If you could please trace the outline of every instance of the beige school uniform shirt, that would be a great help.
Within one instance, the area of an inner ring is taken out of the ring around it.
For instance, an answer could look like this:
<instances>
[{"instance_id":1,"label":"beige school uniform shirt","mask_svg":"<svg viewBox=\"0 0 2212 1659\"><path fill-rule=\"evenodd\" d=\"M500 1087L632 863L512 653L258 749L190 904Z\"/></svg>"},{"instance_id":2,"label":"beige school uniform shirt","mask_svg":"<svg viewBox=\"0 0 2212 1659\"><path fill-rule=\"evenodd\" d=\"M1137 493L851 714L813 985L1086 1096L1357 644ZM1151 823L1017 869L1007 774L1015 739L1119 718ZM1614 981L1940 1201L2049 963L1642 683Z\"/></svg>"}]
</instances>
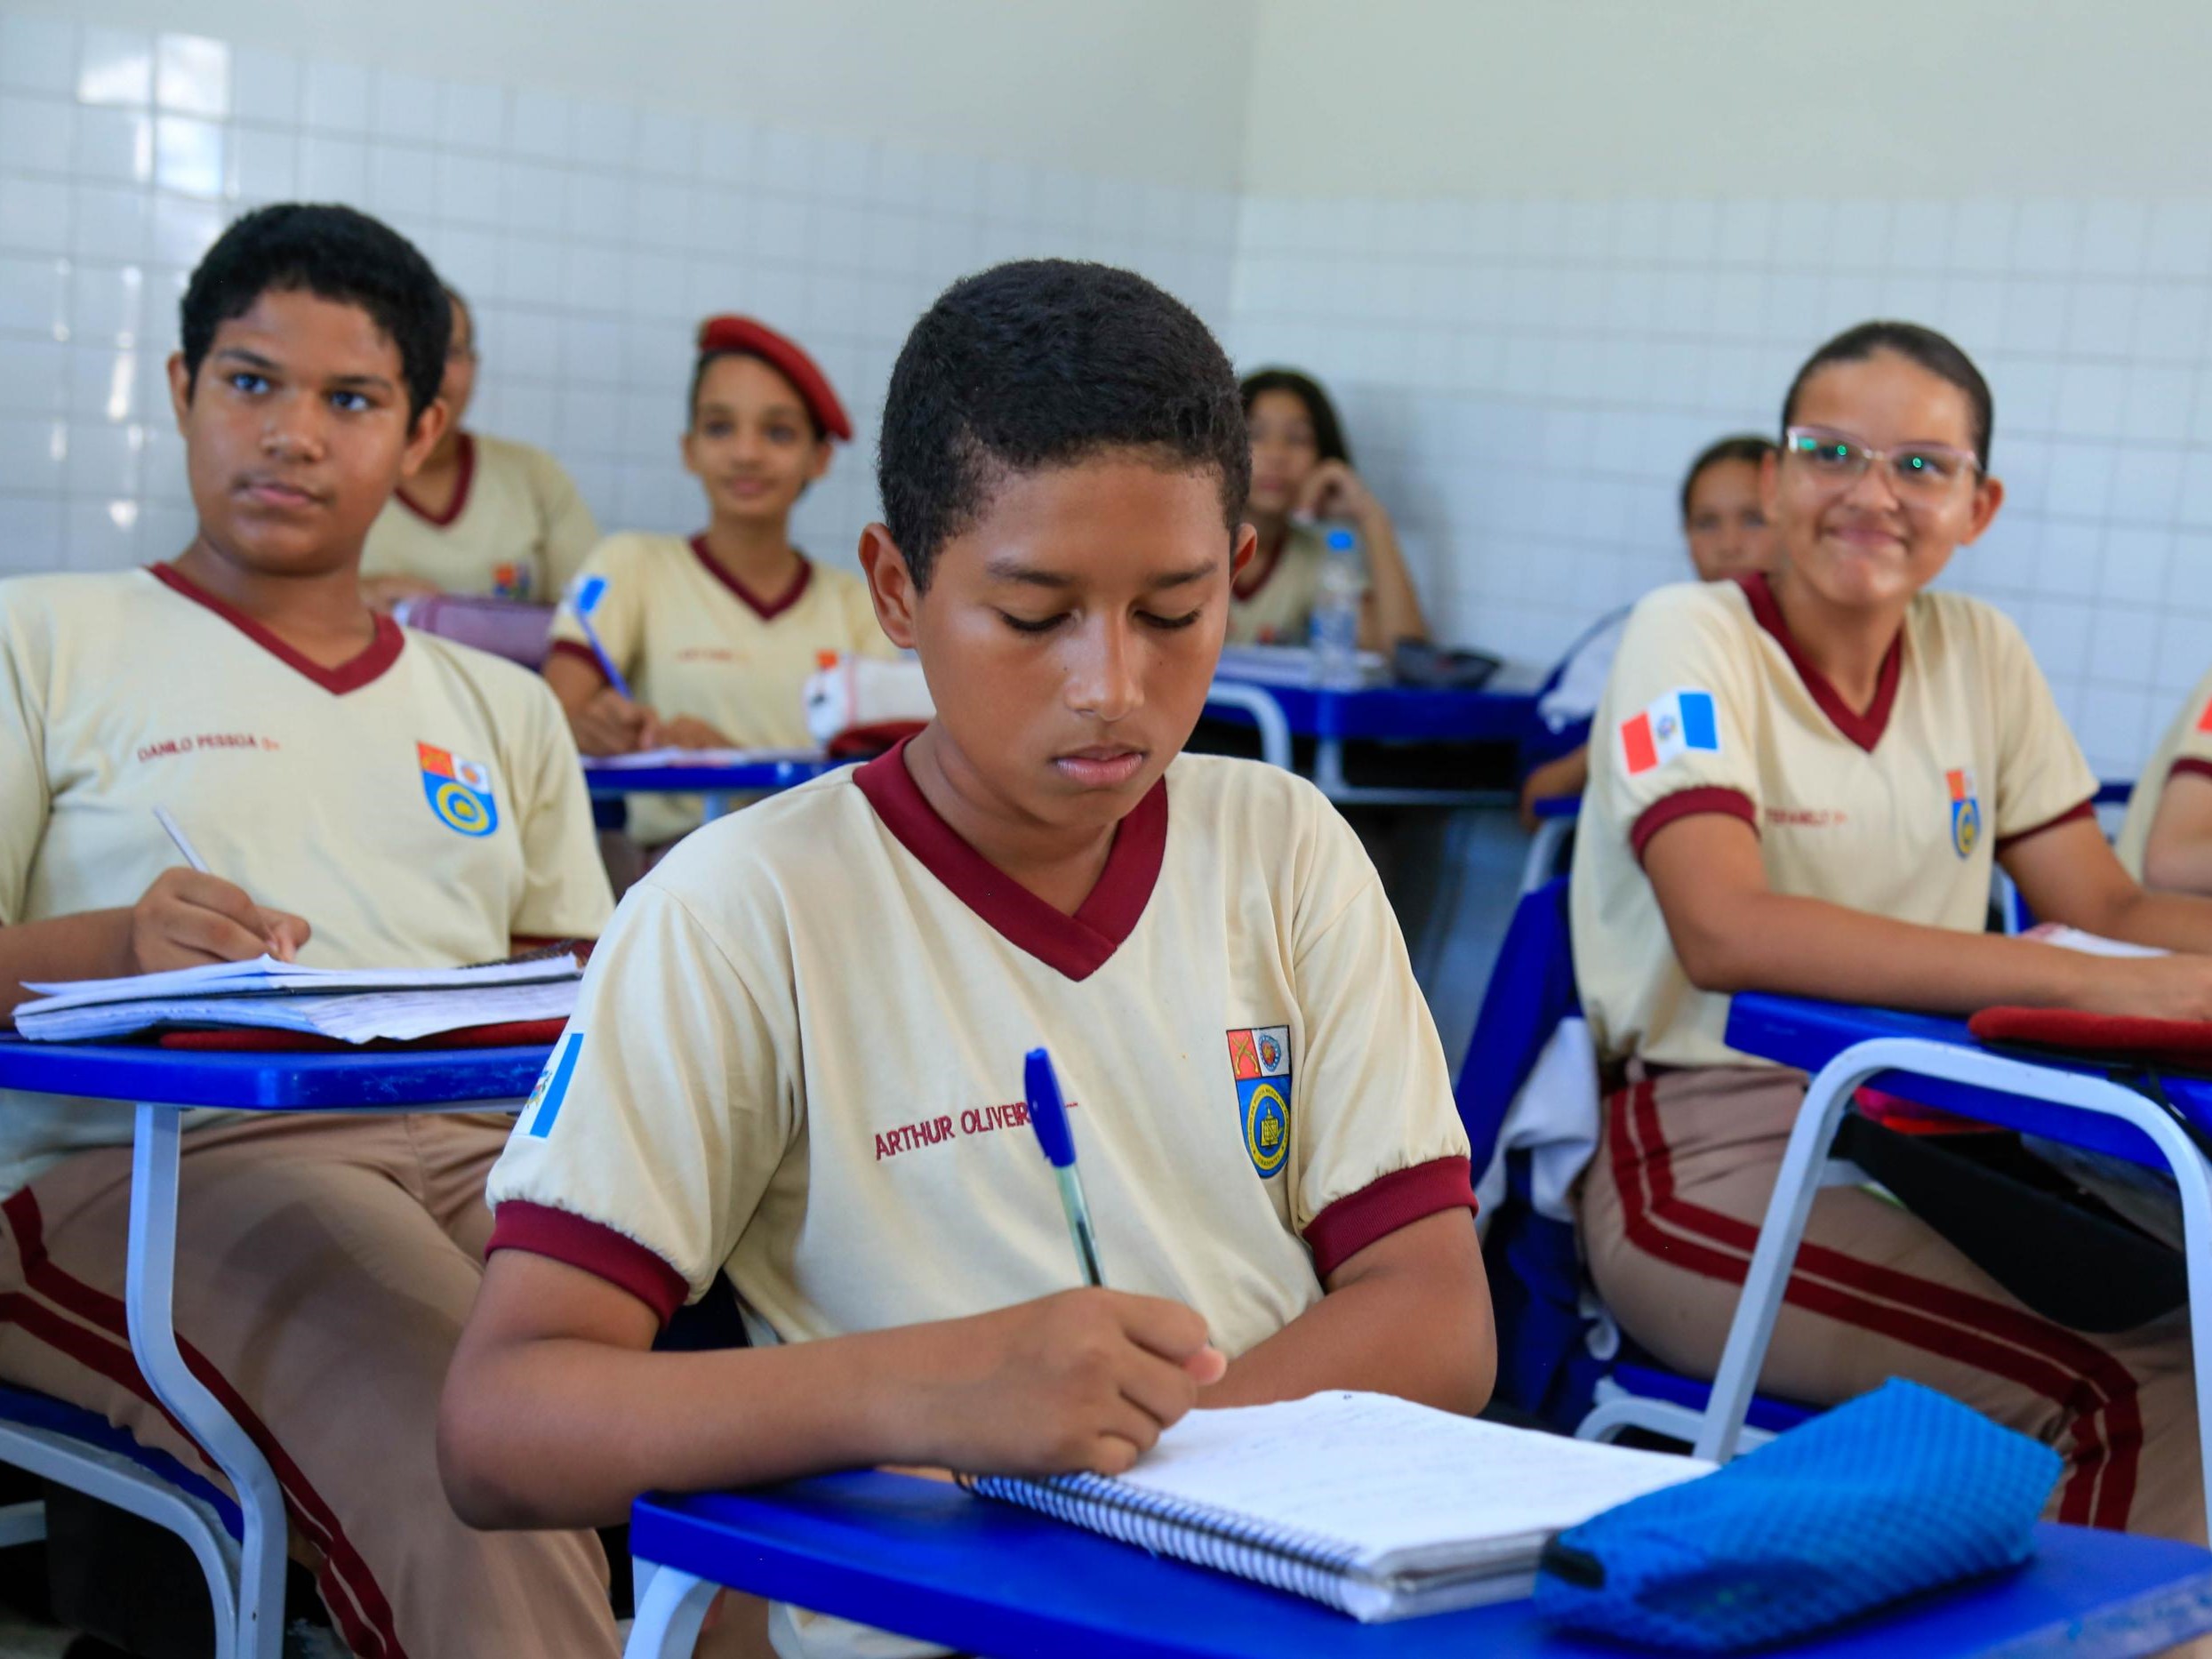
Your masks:
<instances>
[{"instance_id":1,"label":"beige school uniform shirt","mask_svg":"<svg viewBox=\"0 0 2212 1659\"><path fill-rule=\"evenodd\" d=\"M1724 1042L1729 998L1694 988L1680 967L1640 858L1652 836L1679 817L1707 812L1736 816L1755 829L1769 887L1922 925L1979 933L1986 925L1994 854L2009 842L2088 812L2097 785L2015 624L1992 607L1963 596L1926 592L1912 599L1866 712L1855 713L1798 651L1764 577L1664 587L1635 606L1591 730L1590 770L1571 881L1572 930L1581 999L1602 1057L1676 1066L1756 1063Z\"/></svg>"},{"instance_id":2,"label":"beige school uniform shirt","mask_svg":"<svg viewBox=\"0 0 2212 1659\"><path fill-rule=\"evenodd\" d=\"M122 573L44 575L0 582L0 926L132 904L160 872L182 862L152 813L166 805L213 872L242 886L261 904L301 914L314 929L301 960L327 966L457 966L506 955L515 936L596 936L613 908L574 748L557 702L536 675L484 653L379 620L373 642L351 662L324 669L166 566ZM12 1193L69 1150L131 1141L132 1107L0 1092L0 1193ZM194 1110L185 1119L192 1129L235 1114Z\"/></svg>"},{"instance_id":3,"label":"beige school uniform shirt","mask_svg":"<svg viewBox=\"0 0 2212 1659\"><path fill-rule=\"evenodd\" d=\"M757 1339L791 1342L973 1315L1058 1292L1080 1282L1059 1198L1022 1105L1024 1053L1047 1046L1064 1091L1106 1275L1115 1287L1186 1302L1233 1358L1318 1302L1324 1276L1366 1245L1424 1215L1471 1205L1467 1151L1441 1047L1377 877L1350 829L1310 783L1258 763L1185 755L1121 825L1097 886L1070 918L1002 877L934 813L905 769L903 746L863 767L835 773L706 826L632 890L588 971L578 1011L488 1183L498 1222L491 1248L524 1247L583 1267L637 1294L664 1318L726 1270ZM777 1631L787 1655L871 1652L846 1623L781 1612Z\"/></svg>"},{"instance_id":4,"label":"beige school uniform shirt","mask_svg":"<svg viewBox=\"0 0 2212 1659\"><path fill-rule=\"evenodd\" d=\"M1310 620L1328 556L1325 533L1314 525L1293 525L1273 559L1260 553L1233 585L1226 640L1234 645L1272 644L1302 645L1308 643Z\"/></svg>"},{"instance_id":5,"label":"beige school uniform shirt","mask_svg":"<svg viewBox=\"0 0 2212 1659\"><path fill-rule=\"evenodd\" d=\"M2140 881L2148 838L2167 785L2175 775L2189 773L2212 779L2212 672L2208 672L2179 711L2130 795L2116 851L2128 874Z\"/></svg>"},{"instance_id":6,"label":"beige school uniform shirt","mask_svg":"<svg viewBox=\"0 0 2212 1659\"><path fill-rule=\"evenodd\" d=\"M430 514L399 489L379 516L365 543L361 567L364 576L404 575L431 582L445 592L545 604L556 603L599 535L592 516L565 469L551 455L529 445L464 432L457 491L444 514Z\"/></svg>"},{"instance_id":7,"label":"beige school uniform shirt","mask_svg":"<svg viewBox=\"0 0 2212 1659\"><path fill-rule=\"evenodd\" d=\"M665 717L691 716L712 725L739 748L801 748L813 742L805 722L804 685L823 652L887 657L896 653L878 625L865 584L851 573L804 561L797 580L780 596L753 595L711 559L700 539L624 532L604 540L586 559L581 573L605 577L607 588L592 615L592 626L636 697ZM697 797L639 795L629 797L629 833L647 846L670 842L699 825L702 808ZM552 650L598 666L576 617L564 605L554 623Z\"/></svg>"}]
</instances>

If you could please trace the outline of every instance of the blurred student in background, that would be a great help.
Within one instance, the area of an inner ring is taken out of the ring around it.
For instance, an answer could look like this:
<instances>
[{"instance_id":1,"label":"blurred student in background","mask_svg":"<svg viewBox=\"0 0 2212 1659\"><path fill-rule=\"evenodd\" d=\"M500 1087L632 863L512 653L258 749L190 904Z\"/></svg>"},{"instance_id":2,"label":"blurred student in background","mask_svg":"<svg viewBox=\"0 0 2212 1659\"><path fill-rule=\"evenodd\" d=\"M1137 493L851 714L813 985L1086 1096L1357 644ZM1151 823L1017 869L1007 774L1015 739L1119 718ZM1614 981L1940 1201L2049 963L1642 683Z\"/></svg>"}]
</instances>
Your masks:
<instances>
[{"instance_id":1,"label":"blurred student in background","mask_svg":"<svg viewBox=\"0 0 2212 1659\"><path fill-rule=\"evenodd\" d=\"M632 695L616 691L577 617L565 605L557 619L546 677L565 709L582 753L601 756L660 748L790 748L808 745L802 688L821 653L893 656L859 577L811 562L790 541L789 517L803 492L828 472L836 442L851 441L851 421L826 375L798 345L752 318L724 315L701 325L682 458L707 495L709 527L691 538L628 531L610 536L589 553L581 573L605 582L591 618L592 630ZM701 806L694 797L638 795L630 799L630 835L647 849L669 844L698 824Z\"/></svg>"},{"instance_id":2,"label":"blurred student in background","mask_svg":"<svg viewBox=\"0 0 2212 1659\"><path fill-rule=\"evenodd\" d=\"M445 592L552 604L599 535L592 515L566 471L550 454L526 445L474 434L464 428L478 363L474 319L462 296L446 287L453 321L439 395L448 422L430 457L393 496L373 527L363 554L363 591L371 603L386 611L401 599Z\"/></svg>"},{"instance_id":3,"label":"blurred student in background","mask_svg":"<svg viewBox=\"0 0 2212 1659\"><path fill-rule=\"evenodd\" d=\"M1427 640L1429 631L1389 514L1352 467L1335 409L1319 385L1302 373L1270 368L1244 379L1241 389L1252 447L1253 479L1245 517L1259 533L1258 551L1233 585L1228 637L1230 644L1304 644L1326 563L1326 521L1349 524L1357 536L1367 581L1358 636L1361 648L1388 652L1399 639Z\"/></svg>"},{"instance_id":4,"label":"blurred student in background","mask_svg":"<svg viewBox=\"0 0 2212 1659\"><path fill-rule=\"evenodd\" d=\"M1770 568L1775 544L1761 499L1760 469L1776 446L1765 437L1745 434L1716 440L1692 461L1680 487L1682 527L1691 561L1701 581L1714 581ZM1625 607L1599 622L1571 649L1554 684L1539 704L1539 715L1558 732L1587 720L1597 706L1630 613ZM1534 768L1524 781L1519 811L1524 827L1533 827L1535 801L1581 795L1589 773L1585 743Z\"/></svg>"},{"instance_id":5,"label":"blurred student in background","mask_svg":"<svg viewBox=\"0 0 2212 1659\"><path fill-rule=\"evenodd\" d=\"M2191 693L2133 790L2116 850L2128 871L2149 887L2212 895L2212 673L2208 673Z\"/></svg>"}]
</instances>

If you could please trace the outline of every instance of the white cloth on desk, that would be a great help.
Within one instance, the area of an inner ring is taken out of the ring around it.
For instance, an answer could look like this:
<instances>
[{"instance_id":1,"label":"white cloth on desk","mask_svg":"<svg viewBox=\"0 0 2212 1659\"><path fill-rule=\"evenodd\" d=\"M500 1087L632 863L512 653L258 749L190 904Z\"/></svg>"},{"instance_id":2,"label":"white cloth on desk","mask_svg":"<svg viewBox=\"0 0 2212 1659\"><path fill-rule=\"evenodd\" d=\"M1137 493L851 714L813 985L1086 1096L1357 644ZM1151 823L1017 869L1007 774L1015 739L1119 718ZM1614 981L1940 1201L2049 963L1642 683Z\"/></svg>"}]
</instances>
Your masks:
<instances>
[{"instance_id":1,"label":"white cloth on desk","mask_svg":"<svg viewBox=\"0 0 2212 1659\"><path fill-rule=\"evenodd\" d=\"M1575 1220L1571 1190L1595 1153L1602 1122L1597 1058L1587 1024L1576 1015L1560 1021L1510 1105L1489 1164L1475 1185L1481 1217L1492 1214L1506 1196L1508 1153L1526 1150L1531 1157L1531 1207L1545 1218L1570 1223Z\"/></svg>"},{"instance_id":2,"label":"white cloth on desk","mask_svg":"<svg viewBox=\"0 0 2212 1659\"><path fill-rule=\"evenodd\" d=\"M1539 700L1537 714L1550 730L1556 733L1595 715L1628 620L1629 609L1624 607L1602 619L1571 646L1556 682Z\"/></svg>"}]
</instances>

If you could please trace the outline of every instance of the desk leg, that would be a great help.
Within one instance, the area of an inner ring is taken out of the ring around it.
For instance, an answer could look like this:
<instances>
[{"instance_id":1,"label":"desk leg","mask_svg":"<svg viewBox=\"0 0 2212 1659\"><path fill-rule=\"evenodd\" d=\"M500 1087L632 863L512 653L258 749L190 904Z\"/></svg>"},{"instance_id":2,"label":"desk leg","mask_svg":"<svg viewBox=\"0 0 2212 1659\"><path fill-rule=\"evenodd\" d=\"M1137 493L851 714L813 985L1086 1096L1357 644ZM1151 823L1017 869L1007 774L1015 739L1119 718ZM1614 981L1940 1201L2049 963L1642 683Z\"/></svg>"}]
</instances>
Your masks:
<instances>
[{"instance_id":1,"label":"desk leg","mask_svg":"<svg viewBox=\"0 0 2212 1659\"><path fill-rule=\"evenodd\" d=\"M2212 1174L2203 1155L2176 1131L2171 1140L2157 1137L2176 1181L2183 1209L2184 1239L2194 1387L2208 1519L2212 1519Z\"/></svg>"},{"instance_id":2,"label":"desk leg","mask_svg":"<svg viewBox=\"0 0 2212 1659\"><path fill-rule=\"evenodd\" d=\"M1343 769L1342 739L1325 737L1317 741L1314 760L1314 782L1324 795L1334 801L1345 792L1346 783Z\"/></svg>"},{"instance_id":3,"label":"desk leg","mask_svg":"<svg viewBox=\"0 0 2212 1659\"><path fill-rule=\"evenodd\" d=\"M1278 700L1259 685L1215 682L1208 690L1207 703L1242 710L1253 718L1260 737L1264 762L1286 771L1293 768L1292 734Z\"/></svg>"},{"instance_id":4,"label":"desk leg","mask_svg":"<svg viewBox=\"0 0 2212 1659\"><path fill-rule=\"evenodd\" d=\"M1798 1115L1760 1230L1694 1450L1695 1456L1725 1462L1735 1455L1759 1375L1786 1292L1791 1270L1818 1192L1839 1126L1858 1086L1885 1066L1854 1062L1848 1049L1812 1079Z\"/></svg>"},{"instance_id":5,"label":"desk leg","mask_svg":"<svg viewBox=\"0 0 2212 1659\"><path fill-rule=\"evenodd\" d=\"M183 1361L173 1328L173 1288L180 1174L181 1111L174 1107L141 1103L136 1109L127 1249L125 1309L132 1352L153 1393L198 1445L209 1453L231 1485L242 1509L244 1532L236 1614L238 1654L244 1659L281 1659L286 1537L284 1502L277 1480L258 1448Z\"/></svg>"},{"instance_id":6,"label":"desk leg","mask_svg":"<svg viewBox=\"0 0 2212 1659\"><path fill-rule=\"evenodd\" d=\"M1545 819L1539 821L1531 841L1519 891L1524 896L1542 886L1551 878L1560 846L1575 821L1569 819Z\"/></svg>"},{"instance_id":7,"label":"desk leg","mask_svg":"<svg viewBox=\"0 0 2212 1659\"><path fill-rule=\"evenodd\" d=\"M669 1567L654 1567L638 1603L622 1659L690 1659L698 1640L706 1614L719 1586ZM642 1573L647 1564L639 1561L636 1567Z\"/></svg>"}]
</instances>

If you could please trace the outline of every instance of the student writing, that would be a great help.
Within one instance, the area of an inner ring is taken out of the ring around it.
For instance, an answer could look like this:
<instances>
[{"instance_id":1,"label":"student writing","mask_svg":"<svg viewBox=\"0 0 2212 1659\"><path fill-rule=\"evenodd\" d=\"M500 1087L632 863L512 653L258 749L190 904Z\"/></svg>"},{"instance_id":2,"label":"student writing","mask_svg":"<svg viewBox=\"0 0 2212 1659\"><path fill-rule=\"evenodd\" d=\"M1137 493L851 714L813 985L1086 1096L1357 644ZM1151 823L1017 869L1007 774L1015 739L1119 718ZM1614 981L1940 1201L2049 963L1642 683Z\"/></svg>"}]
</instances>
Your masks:
<instances>
[{"instance_id":1,"label":"student writing","mask_svg":"<svg viewBox=\"0 0 2212 1659\"><path fill-rule=\"evenodd\" d=\"M559 595L599 534L591 514L568 474L553 456L526 445L471 432L464 428L479 362L473 316L461 295L446 288L453 325L438 395L447 422L424 463L393 494L372 527L362 557L363 591L385 610L405 597L447 592L549 604Z\"/></svg>"},{"instance_id":2,"label":"student writing","mask_svg":"<svg viewBox=\"0 0 2212 1659\"><path fill-rule=\"evenodd\" d=\"M918 324L893 372L879 456L886 522L868 528L862 555L886 631L919 652L938 712L925 732L868 766L829 776L708 826L633 890L586 976L565 1082L523 1118L490 1188L499 1217L485 1290L447 1385L442 1443L454 1503L479 1525L571 1525L617 1518L642 1488L717 1487L880 1462L1020 1471L1122 1470L1186 1410L1359 1385L1471 1412L1487 1398L1494 1357L1465 1159L1447 1065L1382 888L1351 831L1308 783L1259 764L1179 753L1202 708L1225 627L1250 453L1227 358L1191 312L1131 273L1049 260L1007 265L954 285ZM1027 1049L1047 1046L1067 1094L1110 1289L1076 1288L1066 1223L1018 1102ZM647 1352L658 1326L725 1269L767 1347L692 1356ZM835 1630L781 1612L784 1652L843 1651Z\"/></svg>"},{"instance_id":3,"label":"student writing","mask_svg":"<svg viewBox=\"0 0 2212 1659\"><path fill-rule=\"evenodd\" d=\"M2212 951L2212 902L2144 892L2120 868L2090 813L2096 784L2016 628L1986 604L1927 588L2000 509L2004 489L1989 469L1992 404L1980 373L1951 341L1911 324L1874 323L1845 333L1814 353L1788 391L1782 454L1767 463L1766 494L1779 547L1772 574L1660 589L1635 608L1598 717L1572 882L1573 929L1582 997L1599 1051L1623 1084L1607 1102L1606 1141L1581 1190L1581 1220L1594 1280L1623 1326L1671 1366L1711 1374L1807 1080L1726 1046L1729 994L1756 989L1949 1013L2011 1004L2212 1017L2212 957L2106 959L1984 932L1992 863L2001 864L2039 915L2106 936L2192 952ZM1860 1189L1819 1194L1763 1382L1787 1398L1833 1403L1898 1374L1925 1381L2056 1447L2067 1460L2054 1506L2063 1520L2204 1537L2188 1335L2178 1318L2095 1337L2037 1316L1910 1212Z\"/></svg>"},{"instance_id":4,"label":"student writing","mask_svg":"<svg viewBox=\"0 0 2212 1659\"><path fill-rule=\"evenodd\" d=\"M447 304L421 255L383 225L341 207L275 206L243 217L215 243L188 283L170 381L199 523L189 547L148 571L28 577L0 583L0 1014L23 999L22 982L116 975L276 952L327 966L454 966L503 956L520 942L598 933L611 909L573 742L544 685L525 669L397 626L364 604L356 575L363 537L397 482L437 442ZM601 1547L586 1531L489 1537L463 1529L443 1502L432 1448L436 1397L492 1230L481 1184L506 1135L500 1117L200 1112L184 1119L174 1322L193 1365L268 1456L284 1487L294 1547L356 1655L566 1654L582 1631L613 1639ZM0 1094L0 1377L93 1410L215 1480L222 1479L151 1400L121 1323L133 1113L130 1106ZM183 870L153 810L170 805L212 873Z\"/></svg>"},{"instance_id":5,"label":"student writing","mask_svg":"<svg viewBox=\"0 0 2212 1659\"><path fill-rule=\"evenodd\" d=\"M801 694L821 653L893 655L856 576L811 560L791 543L789 519L802 493L829 470L835 443L851 440L850 420L826 376L797 344L751 318L722 316L701 325L682 449L685 467L701 481L709 511L708 529L690 538L625 532L608 538L588 557L583 572L607 583L591 622L636 700L612 688L573 615L565 609L557 620L546 676L570 717L581 751L598 756L661 747L803 747L809 741ZM700 804L687 797L639 796L630 800L630 833L648 848L669 843L699 822Z\"/></svg>"}]
</instances>

